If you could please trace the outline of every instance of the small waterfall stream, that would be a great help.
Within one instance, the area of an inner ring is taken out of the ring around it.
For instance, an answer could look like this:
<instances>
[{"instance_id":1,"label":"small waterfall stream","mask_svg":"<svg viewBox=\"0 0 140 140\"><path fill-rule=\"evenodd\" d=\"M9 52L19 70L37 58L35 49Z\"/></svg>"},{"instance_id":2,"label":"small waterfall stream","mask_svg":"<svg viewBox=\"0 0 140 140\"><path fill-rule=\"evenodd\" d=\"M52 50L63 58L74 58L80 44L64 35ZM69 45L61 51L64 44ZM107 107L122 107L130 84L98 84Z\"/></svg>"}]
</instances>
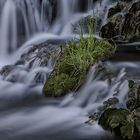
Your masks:
<instances>
[{"instance_id":1,"label":"small waterfall stream","mask_svg":"<svg viewBox=\"0 0 140 140\"><path fill-rule=\"evenodd\" d=\"M39 49L43 52L49 52L48 48L43 49L38 46L45 41L49 44L54 44L50 51L55 51L55 53L60 53L60 49L58 46L58 42L64 43L76 36L73 30L73 25L85 17L94 13L102 17L107 13L107 6L114 2L111 0L98 0L100 1L92 0L1 0L0 3L0 50L0 65L1 69L0 82L0 139L3 140L60 140L86 140L97 139L101 140L112 138L111 134L105 131L95 122L93 126L85 123L89 119L89 115L98 110L98 109L103 102L110 98L117 96L120 102L119 102L118 106L124 106L124 102L128 91L127 82L124 78L126 74L125 70L119 64L113 65L109 63L106 64L110 71L116 71L116 75L109 80L103 78L104 73L100 73L96 72L96 66L92 67L87 78L87 80L83 87L76 93L72 93L60 99L46 99L42 94L43 85L46 80L53 69L54 62L51 56L47 61L47 66L40 62L38 50ZM134 68L139 66L134 64L129 66ZM102 25L105 21L105 18L102 18ZM34 52L34 47L36 47Z\"/></svg>"}]
</instances>

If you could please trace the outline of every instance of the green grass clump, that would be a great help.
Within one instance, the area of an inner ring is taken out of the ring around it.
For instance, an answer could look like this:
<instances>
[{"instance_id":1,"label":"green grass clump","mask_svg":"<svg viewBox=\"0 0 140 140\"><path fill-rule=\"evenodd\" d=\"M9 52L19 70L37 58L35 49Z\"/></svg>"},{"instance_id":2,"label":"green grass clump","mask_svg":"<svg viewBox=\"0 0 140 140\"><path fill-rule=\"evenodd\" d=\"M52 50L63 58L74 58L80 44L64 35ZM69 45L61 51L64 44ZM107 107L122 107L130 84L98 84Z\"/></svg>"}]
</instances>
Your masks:
<instances>
[{"instance_id":1,"label":"green grass clump","mask_svg":"<svg viewBox=\"0 0 140 140\"><path fill-rule=\"evenodd\" d=\"M96 39L98 38L93 37L93 27L92 22L89 22L88 30L90 35L86 38L83 37L82 29L80 32L80 38L78 43L73 42L75 41L70 41L67 45L63 46L64 50L56 64L54 70L49 79L46 83L43 90L44 90L45 95L50 96L55 96L57 97L62 96L69 92L77 90L83 83L84 82L86 78L87 72L89 70L90 66L94 65L94 63L100 60L102 60L108 57L112 54L114 53L115 49L110 43L104 40Z\"/></svg>"}]
</instances>

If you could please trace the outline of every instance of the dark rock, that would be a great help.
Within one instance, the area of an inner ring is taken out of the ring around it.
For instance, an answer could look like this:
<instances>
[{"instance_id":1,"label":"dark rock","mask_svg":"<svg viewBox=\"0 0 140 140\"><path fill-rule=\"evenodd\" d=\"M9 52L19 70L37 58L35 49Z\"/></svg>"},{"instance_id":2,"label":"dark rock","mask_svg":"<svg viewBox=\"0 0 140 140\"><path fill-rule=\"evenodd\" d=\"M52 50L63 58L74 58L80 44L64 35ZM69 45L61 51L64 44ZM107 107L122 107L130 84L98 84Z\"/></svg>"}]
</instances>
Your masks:
<instances>
[{"instance_id":1,"label":"dark rock","mask_svg":"<svg viewBox=\"0 0 140 140\"><path fill-rule=\"evenodd\" d=\"M108 12L108 18L109 18L116 14L117 13L121 12L125 5L126 4L122 2L118 2L115 6L110 8Z\"/></svg>"},{"instance_id":2,"label":"dark rock","mask_svg":"<svg viewBox=\"0 0 140 140\"><path fill-rule=\"evenodd\" d=\"M13 65L9 65L5 66L0 70L0 74L4 80L11 82L25 82L24 79L24 77L22 79L22 76L27 76L25 75L30 72L32 72L35 68L44 67L50 66L49 67L51 73L51 66L52 68L58 56L61 51L61 49L58 44L58 42L52 43L52 44L48 42L44 42L37 45L34 45L31 47L25 52L21 55L20 59ZM35 72L35 74L33 73L32 81L35 83L43 83L47 80L49 73L49 71L40 69ZM26 80L26 77L25 78Z\"/></svg>"},{"instance_id":3,"label":"dark rock","mask_svg":"<svg viewBox=\"0 0 140 140\"><path fill-rule=\"evenodd\" d=\"M61 51L60 47L58 45L54 45L47 42L43 42L43 43L37 45L33 45L28 51L23 54L22 53L21 60L19 60L16 64L16 66L19 62L23 62L25 63L30 62L29 67L30 69L38 60L39 66L47 66L50 59L51 59L52 63L52 65L55 61L55 60Z\"/></svg>"},{"instance_id":4,"label":"dark rock","mask_svg":"<svg viewBox=\"0 0 140 140\"><path fill-rule=\"evenodd\" d=\"M104 25L101 30L101 35L103 38L107 38L109 39L111 38L116 40L131 41L135 41L140 39L140 6L140 2L139 0L137 1L133 1L135 2L129 1L131 2L127 1L128 2L124 4L124 2L118 2L118 3L115 7L110 9L109 12L109 17L107 24ZM114 14L115 13L117 14Z\"/></svg>"},{"instance_id":5,"label":"dark rock","mask_svg":"<svg viewBox=\"0 0 140 140\"><path fill-rule=\"evenodd\" d=\"M13 71L15 67L13 66L15 65L7 65L3 67L0 71L0 75L4 76L5 77L11 72Z\"/></svg>"},{"instance_id":6,"label":"dark rock","mask_svg":"<svg viewBox=\"0 0 140 140\"><path fill-rule=\"evenodd\" d=\"M112 98L111 98L104 102L103 104L109 106L115 106L118 102L119 104L119 102L118 98L114 97Z\"/></svg>"},{"instance_id":7,"label":"dark rock","mask_svg":"<svg viewBox=\"0 0 140 140\"><path fill-rule=\"evenodd\" d=\"M130 80L129 82L129 86L128 101L126 103L128 109L131 110L131 111L140 107L140 87L139 83L133 82L135 81Z\"/></svg>"},{"instance_id":8,"label":"dark rock","mask_svg":"<svg viewBox=\"0 0 140 140\"><path fill-rule=\"evenodd\" d=\"M129 86L128 101L126 102L127 108L128 109L124 109L110 108L104 111L100 116L99 120L99 124L105 129L115 133L115 135L120 136L122 137L120 138L134 140L139 140L140 138L140 83L132 80L130 80L128 86Z\"/></svg>"},{"instance_id":9,"label":"dark rock","mask_svg":"<svg viewBox=\"0 0 140 140\"><path fill-rule=\"evenodd\" d=\"M124 139L133 139L134 135L134 121L131 114L128 110L122 109L117 109L113 108L115 109L107 109L101 116L99 120L99 124L105 129L115 133L116 135L120 136Z\"/></svg>"}]
</instances>

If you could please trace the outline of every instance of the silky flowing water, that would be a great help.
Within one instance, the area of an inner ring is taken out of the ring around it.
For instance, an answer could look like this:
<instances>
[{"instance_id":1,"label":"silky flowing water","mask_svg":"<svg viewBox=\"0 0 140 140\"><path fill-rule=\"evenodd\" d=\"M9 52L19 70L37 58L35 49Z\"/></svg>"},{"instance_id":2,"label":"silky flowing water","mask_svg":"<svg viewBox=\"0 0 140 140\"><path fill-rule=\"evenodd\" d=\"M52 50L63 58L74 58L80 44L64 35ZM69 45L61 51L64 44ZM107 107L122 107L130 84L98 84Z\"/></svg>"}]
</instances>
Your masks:
<instances>
[{"instance_id":1,"label":"silky flowing water","mask_svg":"<svg viewBox=\"0 0 140 140\"><path fill-rule=\"evenodd\" d=\"M42 93L43 84L47 79L49 73L54 69L50 62L45 68L39 65L38 61L34 61L34 63L29 70L28 67L32 61L28 61L23 65L19 65L5 78L0 75L0 139L3 140L85 140L110 139L114 137L109 132L105 132L95 121L92 125L86 123L89 119L90 115L95 112L100 105L109 98L113 97L117 90L117 97L120 100L119 105L125 107L124 104L128 90L127 82L124 77L126 75L130 75L139 68L137 63L123 62L125 63L114 63L106 62L106 66L110 70L117 70L116 75L112 77L111 82L102 79L102 73L96 73L96 66L92 67L88 75L87 80L84 85L77 93L70 93L65 97L57 99L44 97ZM76 36L77 36L73 30L73 25L85 17L94 14L102 17L102 24L106 23L106 18L108 6L112 4L115 1L107 0L98 1L86 0L55 0L58 2L57 6L53 5L47 0L0 0L0 66L1 68L6 65L13 64L19 60L21 55L33 46L43 42L44 41L66 41ZM42 81L38 83L34 81L36 73L42 73ZM98 30L96 30L96 34L98 37ZM8 79L14 79L14 82Z\"/></svg>"}]
</instances>

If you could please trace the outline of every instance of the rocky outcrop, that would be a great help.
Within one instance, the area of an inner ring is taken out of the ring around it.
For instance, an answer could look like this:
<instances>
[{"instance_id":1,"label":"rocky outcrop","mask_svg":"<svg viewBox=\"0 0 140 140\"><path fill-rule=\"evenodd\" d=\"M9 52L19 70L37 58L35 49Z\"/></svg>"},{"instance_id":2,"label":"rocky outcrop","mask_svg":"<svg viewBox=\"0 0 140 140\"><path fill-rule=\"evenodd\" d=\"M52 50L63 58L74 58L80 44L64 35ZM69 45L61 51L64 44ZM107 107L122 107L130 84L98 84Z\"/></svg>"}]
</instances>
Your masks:
<instances>
[{"instance_id":1,"label":"rocky outcrop","mask_svg":"<svg viewBox=\"0 0 140 140\"><path fill-rule=\"evenodd\" d=\"M118 2L115 6L116 7L112 7L109 11L108 16L109 17L106 24L102 27L101 31L101 35L103 38L107 38L117 40L132 41L136 41L140 39L140 0L136 0L138 1L126 1L128 2L122 1Z\"/></svg>"}]
</instances>

